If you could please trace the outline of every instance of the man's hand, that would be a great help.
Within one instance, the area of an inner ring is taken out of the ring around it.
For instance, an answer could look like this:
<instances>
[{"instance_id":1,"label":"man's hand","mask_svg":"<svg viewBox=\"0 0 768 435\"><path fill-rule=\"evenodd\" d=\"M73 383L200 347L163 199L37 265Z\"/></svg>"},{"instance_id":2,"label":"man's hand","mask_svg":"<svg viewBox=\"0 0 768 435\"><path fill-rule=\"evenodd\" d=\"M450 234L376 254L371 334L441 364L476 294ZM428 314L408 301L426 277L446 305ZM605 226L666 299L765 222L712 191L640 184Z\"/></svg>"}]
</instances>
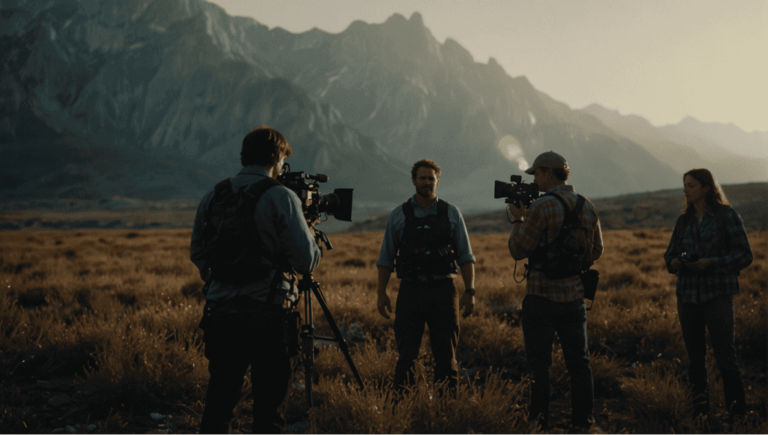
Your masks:
<instances>
[{"instance_id":1,"label":"man's hand","mask_svg":"<svg viewBox=\"0 0 768 435\"><path fill-rule=\"evenodd\" d=\"M465 292L460 299L460 310L465 310L461 317L465 318L469 316L473 313L475 304L475 297L470 293Z\"/></svg>"},{"instance_id":2,"label":"man's hand","mask_svg":"<svg viewBox=\"0 0 768 435\"><path fill-rule=\"evenodd\" d=\"M704 270L709 267L712 263L711 259L706 258L702 258L694 262L686 262L685 265L690 268L693 269L700 270Z\"/></svg>"},{"instance_id":3,"label":"man's hand","mask_svg":"<svg viewBox=\"0 0 768 435\"><path fill-rule=\"evenodd\" d=\"M380 293L378 296L377 305L378 310L381 315L386 319L390 319L390 314L392 311L390 299L385 293L383 294Z\"/></svg>"},{"instance_id":4,"label":"man's hand","mask_svg":"<svg viewBox=\"0 0 768 435\"><path fill-rule=\"evenodd\" d=\"M678 258L676 258L672 260L670 264L671 267L676 270L680 270L683 265L683 262Z\"/></svg>"},{"instance_id":5,"label":"man's hand","mask_svg":"<svg viewBox=\"0 0 768 435\"><path fill-rule=\"evenodd\" d=\"M520 203L517 205L513 203L509 203L507 208L508 212L514 217L514 220L521 220L525 217L527 210L524 204Z\"/></svg>"}]
</instances>

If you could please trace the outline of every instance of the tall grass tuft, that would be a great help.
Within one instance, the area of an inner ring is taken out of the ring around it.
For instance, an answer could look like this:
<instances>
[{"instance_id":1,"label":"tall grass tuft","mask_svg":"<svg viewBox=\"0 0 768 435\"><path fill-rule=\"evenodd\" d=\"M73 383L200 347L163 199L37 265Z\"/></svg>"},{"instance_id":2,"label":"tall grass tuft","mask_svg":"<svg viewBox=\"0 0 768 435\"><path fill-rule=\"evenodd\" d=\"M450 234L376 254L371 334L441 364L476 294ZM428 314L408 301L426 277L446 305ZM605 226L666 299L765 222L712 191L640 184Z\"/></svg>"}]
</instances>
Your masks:
<instances>
[{"instance_id":1,"label":"tall grass tuft","mask_svg":"<svg viewBox=\"0 0 768 435\"><path fill-rule=\"evenodd\" d=\"M692 415L691 392L687 384L680 378L679 374L665 369L665 366L650 364L639 364L634 371L634 378L624 377L623 381L626 386L628 399L632 406L632 410L639 422L644 422L648 427L648 433L659 432L658 428L664 431L688 421Z\"/></svg>"},{"instance_id":2,"label":"tall grass tuft","mask_svg":"<svg viewBox=\"0 0 768 435\"><path fill-rule=\"evenodd\" d=\"M314 395L319 405L310 412L310 432L315 433L405 433L411 425L412 418L412 412L407 401L398 401L396 392L390 388L377 388L369 385L361 392L356 384L345 382L343 378L322 376L319 381Z\"/></svg>"},{"instance_id":3,"label":"tall grass tuft","mask_svg":"<svg viewBox=\"0 0 768 435\"><path fill-rule=\"evenodd\" d=\"M516 433L529 432L534 428L527 421L524 409L521 405L525 382L515 382L502 379L497 372L485 376L485 381L482 387L471 385L461 389L456 400L436 390L443 386L424 385L414 391L410 398L409 405L414 415L410 430L416 433Z\"/></svg>"}]
</instances>

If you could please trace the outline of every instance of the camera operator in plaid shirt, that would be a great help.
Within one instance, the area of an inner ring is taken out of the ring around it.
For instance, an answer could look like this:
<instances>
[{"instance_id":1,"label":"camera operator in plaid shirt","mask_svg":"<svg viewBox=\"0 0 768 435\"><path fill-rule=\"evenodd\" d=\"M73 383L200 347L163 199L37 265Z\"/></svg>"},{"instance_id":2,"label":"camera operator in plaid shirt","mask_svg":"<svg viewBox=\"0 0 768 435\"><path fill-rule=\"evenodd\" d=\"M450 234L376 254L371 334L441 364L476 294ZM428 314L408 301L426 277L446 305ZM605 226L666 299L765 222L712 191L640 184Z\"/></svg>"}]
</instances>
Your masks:
<instances>
[{"instance_id":1,"label":"camera operator in plaid shirt","mask_svg":"<svg viewBox=\"0 0 768 435\"><path fill-rule=\"evenodd\" d=\"M583 284L579 275L558 279L549 279L538 264L529 264L529 274L521 317L528 363L533 370L533 381L529 411L530 421L537 420L543 431L547 431L550 396L550 375L549 368L552 362L552 350L555 332L557 332L571 380L572 413L571 422L575 431L586 431L593 425L593 384L587 344L586 309ZM529 259L529 263L536 263L532 259L556 239L564 222L565 210L560 201L550 196L545 196L532 203L529 211L522 205L509 204L508 211L514 218L512 231L509 240L509 250L515 260ZM566 161L561 155L550 151L539 155L526 173L534 175L534 181L541 192L552 192L562 197L572 210L579 198L572 186L565 184L570 172ZM602 234L597 210L590 201L586 200L580 215L581 226L586 229L593 261L599 258L603 251Z\"/></svg>"},{"instance_id":2,"label":"camera operator in plaid shirt","mask_svg":"<svg viewBox=\"0 0 768 435\"><path fill-rule=\"evenodd\" d=\"M722 378L726 407L732 419L745 415L746 405L744 388L735 347L735 323L733 295L739 292L738 274L752 263L753 256L741 217L729 204L726 196L708 169L694 169L683 175L685 202L686 206L676 225L667 251L664 256L669 272L677 274L676 296L681 327L690 363L688 372L694 395L694 414L705 415L709 412L705 327L709 332L710 340Z\"/></svg>"}]
</instances>

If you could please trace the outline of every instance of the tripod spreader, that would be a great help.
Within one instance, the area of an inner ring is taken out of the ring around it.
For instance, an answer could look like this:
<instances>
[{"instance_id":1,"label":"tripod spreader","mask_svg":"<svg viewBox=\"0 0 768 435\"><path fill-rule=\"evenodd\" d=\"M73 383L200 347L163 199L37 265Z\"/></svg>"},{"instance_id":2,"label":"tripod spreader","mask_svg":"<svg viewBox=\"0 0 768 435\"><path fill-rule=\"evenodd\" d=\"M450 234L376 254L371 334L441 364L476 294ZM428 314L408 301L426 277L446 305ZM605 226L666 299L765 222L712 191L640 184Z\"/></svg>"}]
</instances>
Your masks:
<instances>
[{"instance_id":1,"label":"tripod spreader","mask_svg":"<svg viewBox=\"0 0 768 435\"><path fill-rule=\"evenodd\" d=\"M315 339L337 342L349 365L352 372L360 387L365 388L362 379L351 357L348 344L343 337L328 308L318 282L314 281L311 273L303 276L298 282L299 293L304 295L304 321L300 330L302 358L305 372L305 388L308 408L313 406L312 389L312 376L316 353L314 345ZM315 296L336 338L314 336L314 323L312 305L312 293Z\"/></svg>"}]
</instances>

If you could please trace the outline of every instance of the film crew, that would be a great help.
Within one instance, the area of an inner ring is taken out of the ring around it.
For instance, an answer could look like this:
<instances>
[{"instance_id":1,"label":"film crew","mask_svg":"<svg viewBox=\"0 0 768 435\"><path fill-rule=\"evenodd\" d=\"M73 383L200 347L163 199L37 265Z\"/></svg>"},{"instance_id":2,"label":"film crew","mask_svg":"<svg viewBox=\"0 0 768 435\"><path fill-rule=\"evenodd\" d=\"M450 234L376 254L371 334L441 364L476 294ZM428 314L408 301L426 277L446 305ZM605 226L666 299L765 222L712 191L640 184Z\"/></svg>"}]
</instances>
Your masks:
<instances>
[{"instance_id":1,"label":"film crew","mask_svg":"<svg viewBox=\"0 0 768 435\"><path fill-rule=\"evenodd\" d=\"M431 347L435 363L434 372L435 383L445 381L450 391L456 392L458 377L456 350L459 334L459 310L463 309L463 318L471 315L474 309L474 260L464 220L458 208L438 198L436 192L440 179L441 169L434 161L423 159L413 165L411 173L416 194L390 214L383 239L378 262L378 292L377 307L380 314L389 320L392 307L386 291L393 269L401 280L396 305L394 328L399 358L395 368L394 381L395 387L400 389L414 382L412 370L420 349L425 323L429 329ZM460 299L453 280L458 273L458 261L465 288Z\"/></svg>"},{"instance_id":2,"label":"film crew","mask_svg":"<svg viewBox=\"0 0 768 435\"><path fill-rule=\"evenodd\" d=\"M244 375L250 364L253 395L253 433L278 433L285 430L284 409L293 380L298 344L298 313L292 309L297 300L294 271L303 274L311 273L318 264L321 252L305 220L298 196L275 180L281 172L285 159L292 155L292 149L281 133L267 126L257 126L243 138L241 156L242 168L236 176L218 183L215 189L204 196L198 208L191 240L191 257L205 283L206 304L200 326L204 331L205 355L209 362L210 377L200 433L226 433L236 405L240 398Z\"/></svg>"},{"instance_id":3,"label":"film crew","mask_svg":"<svg viewBox=\"0 0 768 435\"><path fill-rule=\"evenodd\" d=\"M587 343L585 288L578 271L585 266L575 267L571 271L556 267L562 242L559 238L566 216L565 202L570 212L576 208L580 229L582 251L588 268L603 252L602 234L597 210L589 200L575 193L574 188L566 183L570 173L566 160L560 155L551 151L540 154L526 173L534 175L534 182L541 192L548 192L530 205L529 210L522 204L509 204L506 212L514 218L508 248L515 261L528 258L526 294L523 303L521 320L528 363L533 372L529 411L530 421L537 421L545 431L548 427L550 396L550 372L554 335L558 335L570 380L570 390L572 406L571 420L572 430L576 432L589 429L593 424L593 383Z\"/></svg>"},{"instance_id":4,"label":"film crew","mask_svg":"<svg viewBox=\"0 0 768 435\"><path fill-rule=\"evenodd\" d=\"M709 332L709 338L722 379L726 406L730 419L746 415L745 393L735 347L735 321L733 295L739 292L738 272L749 266L754 259L741 217L730 205L722 189L708 169L693 169L683 175L685 207L675 226L669 245L664 257L669 272L677 275L676 293L679 318L684 340L690 363L688 373L693 392L694 413L698 416L709 414L709 397L707 377L705 327Z\"/></svg>"}]
</instances>

